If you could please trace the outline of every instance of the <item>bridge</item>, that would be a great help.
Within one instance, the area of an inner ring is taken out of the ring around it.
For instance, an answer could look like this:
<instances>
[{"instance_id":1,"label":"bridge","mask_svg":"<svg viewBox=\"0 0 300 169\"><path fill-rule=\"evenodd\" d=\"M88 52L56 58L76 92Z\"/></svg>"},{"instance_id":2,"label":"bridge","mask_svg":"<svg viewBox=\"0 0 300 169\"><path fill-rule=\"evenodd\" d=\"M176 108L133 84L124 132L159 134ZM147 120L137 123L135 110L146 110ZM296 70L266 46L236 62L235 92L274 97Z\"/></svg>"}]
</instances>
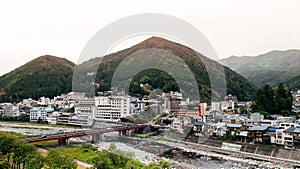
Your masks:
<instances>
[{"instance_id":1,"label":"bridge","mask_svg":"<svg viewBox=\"0 0 300 169\"><path fill-rule=\"evenodd\" d=\"M140 125L133 124L123 126L125 125L114 126L110 128L98 128L87 130L81 130L73 132L67 132L51 134L44 135L40 136L36 136L23 139L28 143L34 143L46 141L58 140L58 144L60 145L64 145L68 144L68 140L71 138L81 137L86 136L92 136L92 142L98 142L102 139L102 134L106 133L115 132L119 132L119 135L129 135L134 131L138 130L139 129L145 128L149 125Z\"/></svg>"}]
</instances>

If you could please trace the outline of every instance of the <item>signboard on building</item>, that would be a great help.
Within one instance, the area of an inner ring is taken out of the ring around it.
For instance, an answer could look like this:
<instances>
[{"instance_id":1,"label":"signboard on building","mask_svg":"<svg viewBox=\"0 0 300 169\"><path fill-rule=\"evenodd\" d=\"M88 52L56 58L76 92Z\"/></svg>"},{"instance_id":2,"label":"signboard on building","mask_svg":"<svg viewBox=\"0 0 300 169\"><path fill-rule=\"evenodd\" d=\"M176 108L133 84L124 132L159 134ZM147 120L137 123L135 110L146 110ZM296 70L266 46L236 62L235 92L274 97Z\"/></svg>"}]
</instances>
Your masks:
<instances>
[{"instance_id":1,"label":"signboard on building","mask_svg":"<svg viewBox=\"0 0 300 169\"><path fill-rule=\"evenodd\" d=\"M240 151L242 145L228 143L224 143L223 141L222 146L221 148L227 150L236 151Z\"/></svg>"}]
</instances>

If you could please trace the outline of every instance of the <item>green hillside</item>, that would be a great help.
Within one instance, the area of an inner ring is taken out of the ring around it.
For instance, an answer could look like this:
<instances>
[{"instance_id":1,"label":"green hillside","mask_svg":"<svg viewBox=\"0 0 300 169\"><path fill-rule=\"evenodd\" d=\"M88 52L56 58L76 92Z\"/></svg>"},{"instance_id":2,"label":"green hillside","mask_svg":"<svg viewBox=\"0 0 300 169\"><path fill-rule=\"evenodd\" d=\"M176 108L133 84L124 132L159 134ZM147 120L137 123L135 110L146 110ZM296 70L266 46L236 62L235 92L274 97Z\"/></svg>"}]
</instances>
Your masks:
<instances>
[{"instance_id":1,"label":"green hillside","mask_svg":"<svg viewBox=\"0 0 300 169\"><path fill-rule=\"evenodd\" d=\"M46 55L37 58L18 68L0 77L0 101L16 102L22 99L27 98L31 98L36 99L42 96L51 97L67 92L71 92L71 86L74 64L66 59L48 55Z\"/></svg>"},{"instance_id":2,"label":"green hillside","mask_svg":"<svg viewBox=\"0 0 300 169\"><path fill-rule=\"evenodd\" d=\"M81 76L85 76L91 67L97 67L101 63L97 72L96 78L96 82L99 83L99 87L96 91L101 91L110 90L110 83L114 72L123 59L137 51L142 49L153 48L167 50L180 57L189 67L193 73L197 82L202 101L206 101L210 100L211 92L211 86L208 74L206 70L205 65L210 67L214 70L216 74L220 73L216 67L220 66L218 63L200 54L201 59L197 56L193 50L180 44L156 37L152 37L132 47L100 58L100 57L92 59L79 65ZM173 78L165 72L160 70L150 69L151 70L146 70L137 74L131 82L130 89L130 94L139 96L146 94L138 88L140 83L147 83L151 85L153 89L160 89L164 91L177 90L178 88L177 84ZM256 88L243 77L226 67L224 67L227 81L227 92L238 96L239 99L244 100L250 100L255 93ZM145 63L150 62L151 56L158 55L162 55L157 50L143 55ZM180 73L180 69L176 69L177 73ZM161 56L162 60L165 57Z\"/></svg>"},{"instance_id":3,"label":"green hillside","mask_svg":"<svg viewBox=\"0 0 300 169\"><path fill-rule=\"evenodd\" d=\"M300 50L287 50L285 51L272 51L265 54L260 55L256 56L244 56L240 57L234 56L220 60L219 63L229 67L239 73L245 77L251 82L257 86L260 87L264 86L265 84L269 84L274 87L280 83L284 83L289 80L300 74Z\"/></svg>"},{"instance_id":4,"label":"green hillside","mask_svg":"<svg viewBox=\"0 0 300 169\"><path fill-rule=\"evenodd\" d=\"M208 66L212 70L212 74L219 75L221 71L217 68L223 66L218 63L198 53L201 59L196 55L195 51L183 45L166 40L162 38L152 37L130 48L102 57L95 58L78 65L79 72L78 76L83 77L84 83L78 83L79 86L86 87L86 84L96 86L96 92L111 90L111 81L115 71L119 65L127 56L140 50L150 48L161 49L168 51L181 58L188 66L196 79L202 101L209 101L212 93L216 96L222 98L219 92L211 92L211 83L205 67ZM46 55L35 59L7 74L0 77L0 101L17 102L25 98L30 98L37 99L42 96L53 98L53 97L62 93L70 92L72 89L72 78L75 64L63 58ZM142 96L147 93L139 87L141 83L147 83L151 85L151 90L155 89L159 89L164 92L173 91L179 91L179 86L173 77L166 72L156 69L148 69L136 74L131 82L129 90L131 95ZM226 67L224 67L227 83L227 92L238 96L239 100L251 100L255 93L256 87L250 83L243 77ZM158 51L143 54L143 65L151 61L151 56L159 56L160 63L165 64L165 54ZM184 80L187 75L183 73L181 69L175 66L172 70L174 74L179 75ZM94 68L98 69L96 75L96 79L84 79L90 72ZM192 86L189 81L183 81L188 86ZM125 73L123 80L129 80ZM98 63L102 60L101 64Z\"/></svg>"},{"instance_id":5,"label":"green hillside","mask_svg":"<svg viewBox=\"0 0 300 169\"><path fill-rule=\"evenodd\" d=\"M289 80L294 77L295 77L295 73L293 73L285 71L264 70L257 70L259 71L254 71L244 72L243 74L247 79L258 87L262 87L266 85L267 84L271 85L273 87L277 86L279 82L285 82Z\"/></svg>"},{"instance_id":6,"label":"green hillside","mask_svg":"<svg viewBox=\"0 0 300 169\"><path fill-rule=\"evenodd\" d=\"M294 90L300 90L300 75L299 75L297 76L296 76L285 82L286 86L287 85L289 89Z\"/></svg>"}]
</instances>

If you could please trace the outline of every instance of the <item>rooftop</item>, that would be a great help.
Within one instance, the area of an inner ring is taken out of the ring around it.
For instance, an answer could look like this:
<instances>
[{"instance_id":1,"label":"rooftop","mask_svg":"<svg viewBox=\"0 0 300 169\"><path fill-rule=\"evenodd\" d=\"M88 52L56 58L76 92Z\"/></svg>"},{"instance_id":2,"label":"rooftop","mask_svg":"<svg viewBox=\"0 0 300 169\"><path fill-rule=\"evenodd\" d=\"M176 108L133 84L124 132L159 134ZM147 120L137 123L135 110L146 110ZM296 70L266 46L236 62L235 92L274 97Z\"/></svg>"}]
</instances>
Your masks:
<instances>
[{"instance_id":1,"label":"rooftop","mask_svg":"<svg viewBox=\"0 0 300 169\"><path fill-rule=\"evenodd\" d=\"M228 126L227 127L235 128L239 128L243 125L239 124L230 123L226 125Z\"/></svg>"},{"instance_id":2,"label":"rooftop","mask_svg":"<svg viewBox=\"0 0 300 169\"><path fill-rule=\"evenodd\" d=\"M269 127L267 126L259 126L255 125L251 127L250 126L249 131L262 131L267 129Z\"/></svg>"}]
</instances>

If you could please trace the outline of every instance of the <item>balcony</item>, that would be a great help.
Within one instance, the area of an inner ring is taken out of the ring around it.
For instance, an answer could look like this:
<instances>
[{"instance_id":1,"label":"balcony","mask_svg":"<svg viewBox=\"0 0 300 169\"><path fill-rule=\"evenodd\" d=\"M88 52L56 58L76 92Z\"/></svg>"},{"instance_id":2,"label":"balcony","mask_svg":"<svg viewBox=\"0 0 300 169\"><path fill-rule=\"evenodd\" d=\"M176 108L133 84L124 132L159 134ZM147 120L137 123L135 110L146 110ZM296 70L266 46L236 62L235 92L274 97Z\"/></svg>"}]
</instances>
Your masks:
<instances>
[{"instance_id":1,"label":"balcony","mask_svg":"<svg viewBox=\"0 0 300 169\"><path fill-rule=\"evenodd\" d=\"M294 136L294 140L296 141L300 141L300 136Z\"/></svg>"}]
</instances>

